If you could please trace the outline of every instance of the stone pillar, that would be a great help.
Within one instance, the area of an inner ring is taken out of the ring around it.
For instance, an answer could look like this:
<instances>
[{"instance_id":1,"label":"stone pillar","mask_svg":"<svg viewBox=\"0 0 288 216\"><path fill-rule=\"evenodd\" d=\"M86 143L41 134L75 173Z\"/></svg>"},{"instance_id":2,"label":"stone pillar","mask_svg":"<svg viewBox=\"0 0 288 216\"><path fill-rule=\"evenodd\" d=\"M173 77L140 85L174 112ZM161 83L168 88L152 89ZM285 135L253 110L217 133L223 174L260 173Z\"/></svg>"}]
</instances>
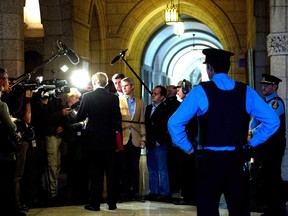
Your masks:
<instances>
[{"instance_id":1,"label":"stone pillar","mask_svg":"<svg viewBox=\"0 0 288 216\"><path fill-rule=\"evenodd\" d=\"M278 92L280 97L284 100L286 107L286 132L287 130L287 119L288 121L287 113L288 115L287 108L287 91L288 59L288 19L287 21L288 13L288 0L270 0L270 33L267 38L267 44L268 56L270 56L271 74L279 77L282 81L279 86ZM286 141L286 150L282 165L282 175L284 180L288 182L288 146ZM286 135L286 140L288 140L287 137Z\"/></svg>"},{"instance_id":2,"label":"stone pillar","mask_svg":"<svg viewBox=\"0 0 288 216\"><path fill-rule=\"evenodd\" d=\"M1 0L0 5L0 66L7 68L10 77L18 77L24 73L24 23L23 14L24 0Z\"/></svg>"}]
</instances>

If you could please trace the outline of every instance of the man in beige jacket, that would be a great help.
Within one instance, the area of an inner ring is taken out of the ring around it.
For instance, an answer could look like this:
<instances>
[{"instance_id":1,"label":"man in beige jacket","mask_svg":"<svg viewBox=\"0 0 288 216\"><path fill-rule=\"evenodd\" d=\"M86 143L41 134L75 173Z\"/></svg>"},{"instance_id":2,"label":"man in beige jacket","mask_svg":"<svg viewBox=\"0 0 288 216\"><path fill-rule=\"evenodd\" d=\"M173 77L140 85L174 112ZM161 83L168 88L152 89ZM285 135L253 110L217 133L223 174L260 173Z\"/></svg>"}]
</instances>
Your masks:
<instances>
[{"instance_id":1,"label":"man in beige jacket","mask_svg":"<svg viewBox=\"0 0 288 216\"><path fill-rule=\"evenodd\" d=\"M122 127L123 139L124 151L119 154L121 154L120 159L120 178L121 186L120 199L121 201L134 200L141 201L143 197L139 195L139 163L140 159L141 149L145 147L146 136L144 120L144 116L145 110L143 101L136 97L135 97L133 93L134 89L134 81L130 78L127 77L123 79L122 78L121 83L124 95L119 97L120 110L122 115Z\"/></svg>"}]
</instances>

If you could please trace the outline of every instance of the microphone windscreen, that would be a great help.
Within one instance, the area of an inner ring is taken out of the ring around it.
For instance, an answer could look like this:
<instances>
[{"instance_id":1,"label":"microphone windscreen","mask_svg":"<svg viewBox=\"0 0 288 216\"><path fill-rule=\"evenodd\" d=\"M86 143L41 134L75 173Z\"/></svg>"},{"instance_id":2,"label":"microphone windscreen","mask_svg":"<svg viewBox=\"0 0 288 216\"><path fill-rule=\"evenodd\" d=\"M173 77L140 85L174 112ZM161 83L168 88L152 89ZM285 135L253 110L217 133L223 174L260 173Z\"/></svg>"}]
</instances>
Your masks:
<instances>
[{"instance_id":1,"label":"microphone windscreen","mask_svg":"<svg viewBox=\"0 0 288 216\"><path fill-rule=\"evenodd\" d=\"M111 65L115 63L120 59L121 55L116 56L111 62Z\"/></svg>"},{"instance_id":2,"label":"microphone windscreen","mask_svg":"<svg viewBox=\"0 0 288 216\"><path fill-rule=\"evenodd\" d=\"M78 64L80 60L76 53L72 50L71 49L67 49L66 53L65 55L67 56L71 63L75 65Z\"/></svg>"}]
</instances>

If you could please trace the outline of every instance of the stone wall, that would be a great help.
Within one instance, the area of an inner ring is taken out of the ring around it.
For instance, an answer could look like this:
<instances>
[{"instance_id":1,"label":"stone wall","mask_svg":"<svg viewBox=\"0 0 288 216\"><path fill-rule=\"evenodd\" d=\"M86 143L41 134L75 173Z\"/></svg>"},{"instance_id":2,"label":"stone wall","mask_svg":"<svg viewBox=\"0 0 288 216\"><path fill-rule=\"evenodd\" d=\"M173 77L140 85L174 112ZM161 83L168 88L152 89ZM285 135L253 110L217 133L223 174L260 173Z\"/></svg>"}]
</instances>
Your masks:
<instances>
[{"instance_id":1,"label":"stone wall","mask_svg":"<svg viewBox=\"0 0 288 216\"><path fill-rule=\"evenodd\" d=\"M287 85L288 63L288 22L287 18L288 14L288 0L270 0L270 33L267 38L267 43L268 53L270 57L271 70L271 74L272 74L282 79L282 82L280 83L278 92L280 97L283 99L286 105L286 132L287 130L288 120L287 113ZM288 181L288 156L287 143L286 145L286 151L283 162L282 166L283 174L284 181ZM287 135L286 138L287 141Z\"/></svg>"}]
</instances>

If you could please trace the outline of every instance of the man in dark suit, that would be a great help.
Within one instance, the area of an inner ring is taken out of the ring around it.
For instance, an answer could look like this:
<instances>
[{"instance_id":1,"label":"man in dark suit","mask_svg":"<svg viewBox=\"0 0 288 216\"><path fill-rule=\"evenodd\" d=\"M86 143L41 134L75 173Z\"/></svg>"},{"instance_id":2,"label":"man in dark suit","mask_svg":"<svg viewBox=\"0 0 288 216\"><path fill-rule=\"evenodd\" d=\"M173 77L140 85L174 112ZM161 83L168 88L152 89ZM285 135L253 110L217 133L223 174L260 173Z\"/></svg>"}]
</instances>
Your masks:
<instances>
[{"instance_id":1,"label":"man in dark suit","mask_svg":"<svg viewBox=\"0 0 288 216\"><path fill-rule=\"evenodd\" d=\"M121 121L122 121L121 116L118 97L108 92L104 89L108 82L107 74L102 72L97 72L92 77L92 83L94 91L83 94L79 110L77 114L77 120L82 121L88 118L88 121L86 127L86 131L90 173L90 187L89 189L90 193L89 204L85 205L85 209L93 211L99 211L102 198L103 189L104 171L106 172L107 186L107 202L110 210L116 209L117 193L116 187L117 183L117 175L115 167L117 143L116 142L116 132L122 132Z\"/></svg>"},{"instance_id":2,"label":"man in dark suit","mask_svg":"<svg viewBox=\"0 0 288 216\"><path fill-rule=\"evenodd\" d=\"M168 201L170 200L170 188L167 163L168 143L167 135L168 133L167 127L168 117L168 112L166 108L166 104L162 102L165 100L166 92L166 87L158 85L153 89L152 98L152 103L146 107L145 115L146 135L147 161L147 165L149 173L149 187L150 193L145 198L149 200Z\"/></svg>"}]
</instances>

